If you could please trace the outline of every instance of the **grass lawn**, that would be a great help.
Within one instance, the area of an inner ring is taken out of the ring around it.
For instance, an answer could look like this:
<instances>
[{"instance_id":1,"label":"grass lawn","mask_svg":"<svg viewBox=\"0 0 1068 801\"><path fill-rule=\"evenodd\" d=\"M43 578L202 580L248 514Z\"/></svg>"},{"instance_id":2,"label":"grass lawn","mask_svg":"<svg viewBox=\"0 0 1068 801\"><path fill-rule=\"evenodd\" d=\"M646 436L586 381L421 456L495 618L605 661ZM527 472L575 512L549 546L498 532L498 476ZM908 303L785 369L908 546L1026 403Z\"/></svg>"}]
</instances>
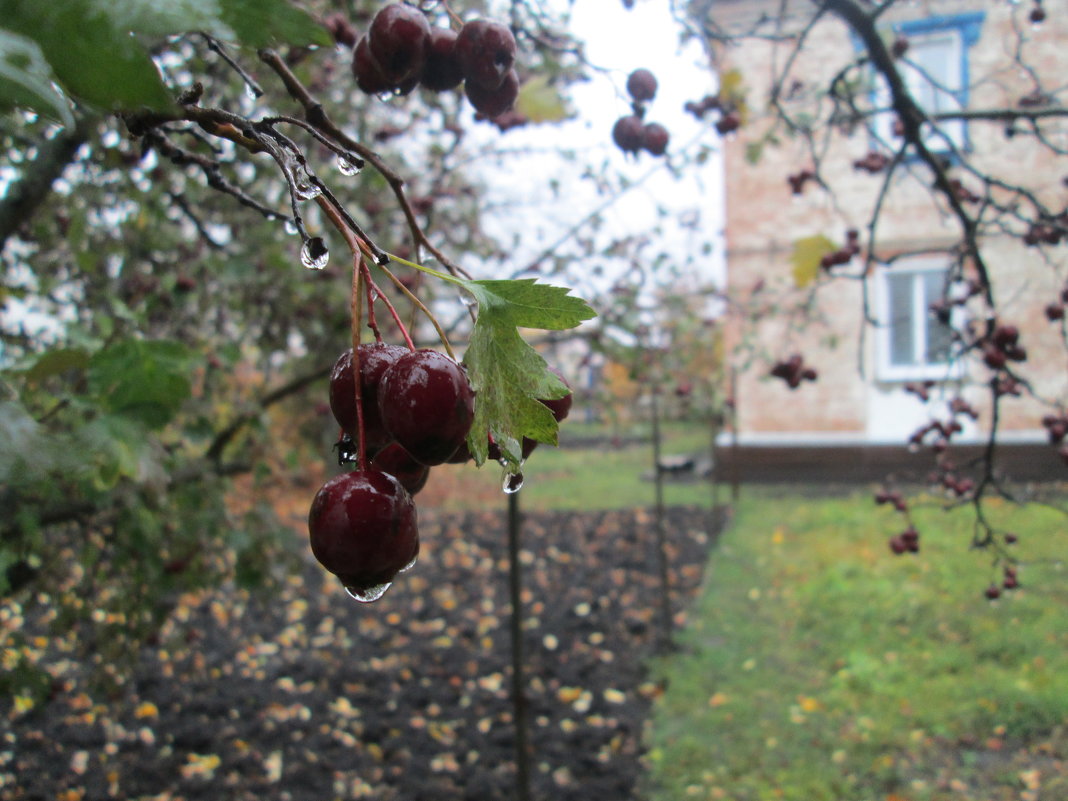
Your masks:
<instances>
[{"instance_id":1,"label":"grass lawn","mask_svg":"<svg viewBox=\"0 0 1068 801\"><path fill-rule=\"evenodd\" d=\"M598 436L598 445L584 448L571 443L561 448L541 446L531 455L524 468L525 480L521 501L523 508L531 510L595 510L654 506L655 497L654 482L646 479L653 466L652 447L647 428L635 427L619 431L621 442L613 445L610 430L568 420L562 428L562 434L575 444ZM505 503L499 467L488 464L477 470L471 465L444 465L433 470L427 486L419 496L420 505L454 511ZM663 427L662 454L708 454L708 431L692 425L668 424ZM690 482L665 481L664 504L709 507L712 503L712 491L707 481L695 480ZM725 499L728 492L724 487L720 494Z\"/></svg>"},{"instance_id":2,"label":"grass lawn","mask_svg":"<svg viewBox=\"0 0 1068 801\"><path fill-rule=\"evenodd\" d=\"M703 595L679 638L682 650L655 667L667 690L657 703L650 738L650 798L660 801L696 799L815 801L1062 801L1068 794L1068 519L1050 509L1000 506L992 514L1019 534L1020 588L991 603L982 598L984 587L1001 576L988 553L969 551L972 518L967 508L946 514L933 500L915 516L923 546L920 554L894 558L884 543L899 521L865 492L851 498L816 499L749 493L710 560Z\"/></svg>"}]
</instances>

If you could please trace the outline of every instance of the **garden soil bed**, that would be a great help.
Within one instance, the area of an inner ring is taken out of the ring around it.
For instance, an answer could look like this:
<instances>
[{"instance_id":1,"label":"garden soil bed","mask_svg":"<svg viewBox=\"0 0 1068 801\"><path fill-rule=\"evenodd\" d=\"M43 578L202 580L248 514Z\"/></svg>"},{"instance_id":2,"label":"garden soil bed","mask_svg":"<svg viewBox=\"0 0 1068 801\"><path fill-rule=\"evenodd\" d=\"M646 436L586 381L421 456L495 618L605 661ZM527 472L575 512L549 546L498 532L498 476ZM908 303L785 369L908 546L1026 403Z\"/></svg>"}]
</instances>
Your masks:
<instances>
[{"instance_id":1,"label":"garden soil bed","mask_svg":"<svg viewBox=\"0 0 1068 801\"><path fill-rule=\"evenodd\" d=\"M76 680L50 702L4 723L10 730L0 748L0 799L278 800L352 799L514 799L514 778L507 555L504 514L478 513L422 520L420 562L375 604L356 604L310 560L272 598L222 591L184 598L165 627L160 647L146 648L121 697L99 698ZM658 586L654 519L649 511L524 515L525 640L534 799L636 799L642 770L642 731L652 701L660 691L643 672L656 638ZM667 523L677 626L699 585L712 539L705 511L673 509Z\"/></svg>"}]
</instances>

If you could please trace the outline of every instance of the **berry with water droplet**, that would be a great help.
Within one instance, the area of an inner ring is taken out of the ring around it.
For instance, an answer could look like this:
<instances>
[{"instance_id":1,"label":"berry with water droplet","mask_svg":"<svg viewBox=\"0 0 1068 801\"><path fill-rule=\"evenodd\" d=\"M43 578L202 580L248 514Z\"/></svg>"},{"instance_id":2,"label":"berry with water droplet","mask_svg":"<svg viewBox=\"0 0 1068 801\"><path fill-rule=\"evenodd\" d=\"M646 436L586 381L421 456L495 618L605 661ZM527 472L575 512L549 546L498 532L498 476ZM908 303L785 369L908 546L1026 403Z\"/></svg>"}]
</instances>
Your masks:
<instances>
[{"instance_id":1,"label":"berry with water droplet","mask_svg":"<svg viewBox=\"0 0 1068 801\"><path fill-rule=\"evenodd\" d=\"M515 63L517 47L515 39L510 29L502 23L483 19L477 19L463 24L455 43L455 54L467 83L474 83L487 90L497 89L506 81Z\"/></svg>"},{"instance_id":2,"label":"berry with water droplet","mask_svg":"<svg viewBox=\"0 0 1068 801\"><path fill-rule=\"evenodd\" d=\"M316 494L309 513L309 533L312 552L324 568L335 574L357 600L371 600L372 591L389 584L397 573L411 563L419 549L416 509L411 497L396 478L377 469L344 473L327 481Z\"/></svg>"},{"instance_id":3,"label":"berry with water droplet","mask_svg":"<svg viewBox=\"0 0 1068 801\"><path fill-rule=\"evenodd\" d=\"M368 37L364 35L359 40L354 50L352 65L352 71L360 90L368 94L381 94L392 90L393 84L385 74L370 50Z\"/></svg>"},{"instance_id":4,"label":"berry with water droplet","mask_svg":"<svg viewBox=\"0 0 1068 801\"><path fill-rule=\"evenodd\" d=\"M378 399L381 418L386 429L399 444L420 463L430 466L446 462L466 439L474 414L474 394L462 367L444 354L427 348L404 354L386 370L379 383Z\"/></svg>"}]
</instances>

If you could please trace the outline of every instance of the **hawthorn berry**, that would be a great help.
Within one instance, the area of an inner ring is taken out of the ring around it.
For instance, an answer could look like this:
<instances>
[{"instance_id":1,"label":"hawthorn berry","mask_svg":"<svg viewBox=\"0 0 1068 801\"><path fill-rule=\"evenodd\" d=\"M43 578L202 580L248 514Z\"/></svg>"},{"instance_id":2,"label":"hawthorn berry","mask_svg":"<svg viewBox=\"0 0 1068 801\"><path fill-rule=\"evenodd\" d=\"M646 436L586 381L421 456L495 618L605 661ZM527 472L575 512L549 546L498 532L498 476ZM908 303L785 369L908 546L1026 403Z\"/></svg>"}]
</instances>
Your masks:
<instances>
[{"instance_id":1,"label":"hawthorn berry","mask_svg":"<svg viewBox=\"0 0 1068 801\"><path fill-rule=\"evenodd\" d=\"M450 28L434 27L431 31L427 42L426 55L421 78L421 85L433 91L443 91L455 88L463 81L463 71L455 52L457 33Z\"/></svg>"},{"instance_id":2,"label":"hawthorn berry","mask_svg":"<svg viewBox=\"0 0 1068 801\"><path fill-rule=\"evenodd\" d=\"M642 148L644 140L644 125L641 119L635 115L628 115L618 119L612 130L612 138L616 145L624 152L637 152Z\"/></svg>"},{"instance_id":3,"label":"hawthorn berry","mask_svg":"<svg viewBox=\"0 0 1068 801\"><path fill-rule=\"evenodd\" d=\"M408 352L407 348L381 343L359 345L361 398L363 413L365 449L370 457L393 440L384 425L379 409L378 396L381 378L389 367ZM329 401L331 410L338 423L353 441L358 441L355 384L353 366L353 352L350 348L339 356L331 371L329 390Z\"/></svg>"},{"instance_id":4,"label":"hawthorn berry","mask_svg":"<svg viewBox=\"0 0 1068 801\"><path fill-rule=\"evenodd\" d=\"M467 82L477 84L482 88L490 90L500 87L507 79L515 63L517 47L515 39L510 29L502 23L483 19L477 19L464 24L458 35L454 46L455 54Z\"/></svg>"},{"instance_id":5,"label":"hawthorn berry","mask_svg":"<svg viewBox=\"0 0 1068 801\"><path fill-rule=\"evenodd\" d=\"M360 37L354 49L352 65L352 72L357 82L359 89L367 94L381 94L392 90L393 84L384 73L382 69L371 53L368 39L366 35Z\"/></svg>"},{"instance_id":6,"label":"hawthorn berry","mask_svg":"<svg viewBox=\"0 0 1068 801\"><path fill-rule=\"evenodd\" d=\"M639 68L629 74L626 84L626 88L632 99L637 102L651 101L655 96L658 86L657 78L649 69Z\"/></svg>"},{"instance_id":7,"label":"hawthorn berry","mask_svg":"<svg viewBox=\"0 0 1068 801\"><path fill-rule=\"evenodd\" d=\"M468 79L465 83L465 94L477 112L490 119L498 117L506 113L512 109L518 97L519 85L518 73L513 69L506 74L502 83L495 87L490 88Z\"/></svg>"},{"instance_id":8,"label":"hawthorn berry","mask_svg":"<svg viewBox=\"0 0 1068 801\"><path fill-rule=\"evenodd\" d=\"M444 354L430 349L422 349L403 355L385 371L380 380L378 394L379 409L386 430L416 461L429 466L443 463L449 459L466 439L474 414L474 393L461 366Z\"/></svg>"},{"instance_id":9,"label":"hawthorn berry","mask_svg":"<svg viewBox=\"0 0 1068 801\"><path fill-rule=\"evenodd\" d=\"M421 76L430 33L430 26L425 16L417 8L401 3L391 3L378 11L372 20L367 34L370 53L379 66L383 75L394 85L401 85Z\"/></svg>"},{"instance_id":10,"label":"hawthorn berry","mask_svg":"<svg viewBox=\"0 0 1068 801\"><path fill-rule=\"evenodd\" d=\"M370 466L395 477L410 495L414 496L424 487L428 479L430 468L416 461L398 443L394 442L388 445L373 458Z\"/></svg>"},{"instance_id":11,"label":"hawthorn berry","mask_svg":"<svg viewBox=\"0 0 1068 801\"><path fill-rule=\"evenodd\" d=\"M663 125L653 122L644 125L642 131L642 142L641 147L648 152L655 156L662 156L666 151L670 136L668 131Z\"/></svg>"},{"instance_id":12,"label":"hawthorn berry","mask_svg":"<svg viewBox=\"0 0 1068 801\"><path fill-rule=\"evenodd\" d=\"M410 495L395 477L373 469L343 473L327 481L316 494L309 513L309 531L311 550L322 566L337 576L355 598L374 601L399 572L407 568L415 559L419 549L416 508Z\"/></svg>"}]
</instances>

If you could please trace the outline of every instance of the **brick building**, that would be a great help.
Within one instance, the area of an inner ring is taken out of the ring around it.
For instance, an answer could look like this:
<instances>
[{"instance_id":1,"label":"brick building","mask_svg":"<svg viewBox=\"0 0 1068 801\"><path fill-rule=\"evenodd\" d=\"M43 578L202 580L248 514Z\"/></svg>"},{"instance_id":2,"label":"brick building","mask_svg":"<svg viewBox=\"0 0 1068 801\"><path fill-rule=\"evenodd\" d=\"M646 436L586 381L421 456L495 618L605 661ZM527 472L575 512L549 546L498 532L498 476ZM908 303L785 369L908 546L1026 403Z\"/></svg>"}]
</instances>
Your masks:
<instances>
[{"instance_id":1,"label":"brick building","mask_svg":"<svg viewBox=\"0 0 1068 801\"><path fill-rule=\"evenodd\" d=\"M892 157L897 144L893 112L878 114L850 130L820 131L814 144L779 127L771 144L770 78L783 74L779 102L792 115L819 101L860 42L841 21L829 13L808 28L800 52L789 35L812 19L812 0L714 0L707 12L722 28L759 33L719 51L721 69L737 69L745 83L750 119L725 145L727 266L729 295L751 306L765 298L812 297L807 314L730 315L737 372L735 430L721 439L720 464L725 473L754 479L833 478L875 480L890 470L920 471L930 464L909 456L905 444L912 431L945 412L945 402L960 394L980 412L956 439L978 452L991 427L990 369L973 356L961 359L930 304L961 289L946 280L952 265L960 263L960 224L931 190L932 171L907 159L890 178L856 169L853 164L874 150ZM895 5L877 20L886 41L907 37L909 48L897 63L912 94L928 114L1020 109L1020 99L1035 91L1035 75L1052 87L1060 87L1068 62L1068 3L1046 4L1048 19L1033 29L1027 18L1033 4L968 0L911 1ZM1063 324L1049 321L1043 310L1060 292L1066 277L1065 245L1029 247L1019 238L1027 220L1007 214L1012 233L987 232L981 243L1003 320L1018 326L1029 356L1019 369L1032 383L1035 397L1007 398L999 411L1000 467L1017 478L1062 479L1068 474L1048 440L1040 418L1068 402L1068 359ZM924 137L929 147L946 158L1027 188L1054 208L1065 208L1068 159L1055 154L1058 147L1068 152L1068 118L1052 114L1037 121L1047 145L1038 143L1027 120L945 119ZM851 228L860 230L862 250L835 280L817 279L818 291L797 288L790 261L797 241L822 234L840 246ZM771 363L795 353L819 370L819 379L793 390L767 374ZM829 191L809 180L801 196L793 198L786 176L815 167ZM868 74L858 104L875 109L886 107L885 90ZM953 172L969 190L985 196L988 186L964 167ZM905 388L907 383L935 381L927 405ZM965 326L979 303L954 310L948 325ZM880 202L875 240L869 243L868 227ZM1004 202L1010 195L993 186L988 197ZM875 257L865 273L868 247Z\"/></svg>"}]
</instances>

